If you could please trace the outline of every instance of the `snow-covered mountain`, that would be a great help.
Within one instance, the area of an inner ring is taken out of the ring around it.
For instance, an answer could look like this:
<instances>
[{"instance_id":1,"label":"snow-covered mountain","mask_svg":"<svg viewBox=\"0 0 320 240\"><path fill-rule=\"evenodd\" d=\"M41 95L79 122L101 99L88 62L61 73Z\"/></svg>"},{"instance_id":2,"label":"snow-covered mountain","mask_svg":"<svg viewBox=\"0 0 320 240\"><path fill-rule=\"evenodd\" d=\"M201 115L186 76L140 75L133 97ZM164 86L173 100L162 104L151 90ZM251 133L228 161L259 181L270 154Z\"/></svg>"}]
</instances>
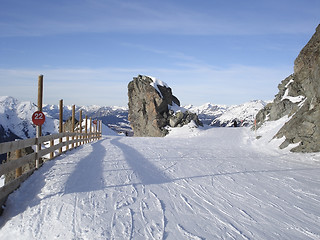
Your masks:
<instances>
[{"instance_id":1,"label":"snow-covered mountain","mask_svg":"<svg viewBox=\"0 0 320 240\"><path fill-rule=\"evenodd\" d=\"M201 120L203 124L205 124L209 125L212 121L218 117L220 117L228 108L228 106L224 105L215 105L210 103L206 103L206 104L199 106L188 105L184 106L184 108L191 112L195 113L197 114L199 119Z\"/></svg>"},{"instance_id":2,"label":"snow-covered mountain","mask_svg":"<svg viewBox=\"0 0 320 240\"><path fill-rule=\"evenodd\" d=\"M259 100L255 100L239 105L231 106L227 108L226 109L220 116L214 119L211 123L212 126L224 127L226 126L228 127L233 125L235 120L236 121L238 126L249 126L253 124L256 115L267 103L267 102Z\"/></svg>"},{"instance_id":3,"label":"snow-covered mountain","mask_svg":"<svg viewBox=\"0 0 320 240\"><path fill-rule=\"evenodd\" d=\"M12 141L16 139L22 139L35 137L36 133L36 129L32 122L32 116L35 111L37 111L37 106L30 102L22 102L13 97L5 96L0 96L0 142ZM119 107L110 107L89 106L85 107L76 107L76 118L78 118L80 110L83 110L83 116L87 115L90 117L102 120L104 124L117 131L131 131L127 118L128 114L127 109ZM46 117L46 120L42 127L42 134L45 135L59 132L59 107L56 105L43 105L43 111ZM72 116L72 106L64 106L63 115L64 120L66 120ZM4 158L4 156L0 156L0 163Z\"/></svg>"},{"instance_id":4,"label":"snow-covered mountain","mask_svg":"<svg viewBox=\"0 0 320 240\"><path fill-rule=\"evenodd\" d=\"M8 138L12 138L12 134L22 139L35 137L36 133L36 129L32 122L32 116L35 111L37 111L37 106L30 102L21 102L16 99L12 97L2 96L0 99L0 142L4 141ZM46 116L46 120L42 127L43 135L58 132L58 120L53 118L50 114L48 114L44 111Z\"/></svg>"},{"instance_id":5,"label":"snow-covered mountain","mask_svg":"<svg viewBox=\"0 0 320 240\"><path fill-rule=\"evenodd\" d=\"M91 117L95 119L102 120L103 123L108 126L112 129L118 132L122 132L126 131L128 132L132 131L130 125L128 121L128 109L123 107L111 106L113 107L92 105L93 106L76 106L75 109L76 114L76 118L78 118L80 110L82 110L83 118L87 115L89 119ZM51 116L56 119L59 119L59 105L43 105L43 111L47 114ZM63 120L67 120L72 114L72 106L63 106Z\"/></svg>"},{"instance_id":6,"label":"snow-covered mountain","mask_svg":"<svg viewBox=\"0 0 320 240\"><path fill-rule=\"evenodd\" d=\"M30 102L21 102L12 97L2 96L0 99L0 142L12 140L18 138L26 138L35 136L35 126L33 126L31 119L32 114L37 110L37 106ZM183 107L190 111L198 114L200 120L205 124L216 126L230 126L234 120L243 121L243 127L252 124L255 116L258 111L266 105L265 101L256 100L236 106L216 105L209 103L199 106L187 105ZM129 132L132 131L128 119L128 109L123 107L116 107L98 106L94 105L92 106L76 106L76 118L78 118L80 109L83 113L83 118L86 114L89 117L96 118L103 121L103 123L118 132L125 131ZM43 106L43 111L46 116L46 121L43 127L43 133L48 134L58 132L58 127L59 109L58 105L47 105L49 104ZM66 120L72 116L72 106L64 106L63 113L63 119Z\"/></svg>"},{"instance_id":7,"label":"snow-covered mountain","mask_svg":"<svg viewBox=\"0 0 320 240\"><path fill-rule=\"evenodd\" d=\"M231 106L221 105L216 105L209 103L202 105L197 107L192 105L188 105L183 107L190 111L198 114L199 119L205 124L216 126L220 127L231 126L236 119L238 125L244 126L248 126L253 124L255 117L259 110L263 108L267 103L267 102L259 100L254 100L243 104Z\"/></svg>"}]
</instances>

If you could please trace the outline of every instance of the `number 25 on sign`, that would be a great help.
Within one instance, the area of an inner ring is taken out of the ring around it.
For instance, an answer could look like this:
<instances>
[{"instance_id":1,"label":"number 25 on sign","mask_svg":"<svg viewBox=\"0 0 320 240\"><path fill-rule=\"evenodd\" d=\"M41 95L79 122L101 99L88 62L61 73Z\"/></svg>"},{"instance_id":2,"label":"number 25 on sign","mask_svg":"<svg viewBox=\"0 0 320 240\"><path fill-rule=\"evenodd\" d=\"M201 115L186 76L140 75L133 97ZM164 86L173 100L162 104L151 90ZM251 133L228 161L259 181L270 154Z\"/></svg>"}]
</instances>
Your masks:
<instances>
[{"instance_id":1,"label":"number 25 on sign","mask_svg":"<svg viewBox=\"0 0 320 240\"><path fill-rule=\"evenodd\" d=\"M45 122L45 117L44 113L40 111L35 111L37 112L34 112L32 116L32 120L35 125L40 126Z\"/></svg>"}]
</instances>

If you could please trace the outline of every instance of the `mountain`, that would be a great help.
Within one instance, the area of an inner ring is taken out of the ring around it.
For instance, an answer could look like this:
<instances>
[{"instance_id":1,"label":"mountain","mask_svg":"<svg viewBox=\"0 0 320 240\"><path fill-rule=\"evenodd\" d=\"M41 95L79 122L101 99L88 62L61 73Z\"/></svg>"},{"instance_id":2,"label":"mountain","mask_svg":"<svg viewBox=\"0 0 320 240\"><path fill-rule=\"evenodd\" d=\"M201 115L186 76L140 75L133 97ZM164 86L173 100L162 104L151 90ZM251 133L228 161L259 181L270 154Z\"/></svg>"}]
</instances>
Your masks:
<instances>
[{"instance_id":1,"label":"mountain","mask_svg":"<svg viewBox=\"0 0 320 240\"><path fill-rule=\"evenodd\" d=\"M237 121L238 125L245 126L249 126L254 123L254 119L256 115L267 103L267 102L260 100L254 100L243 104L231 106L221 105L215 105L208 103L197 107L192 105L183 106L188 110L198 114L200 120L205 124L218 127L228 127L232 125L234 121Z\"/></svg>"},{"instance_id":2,"label":"mountain","mask_svg":"<svg viewBox=\"0 0 320 240\"><path fill-rule=\"evenodd\" d=\"M34 112L38 110L36 105L30 102L21 102L14 97L4 96L0 96L0 142L14 141L16 139L32 138L36 136L36 128L32 122L32 116ZM76 107L76 118L78 118L80 110L83 110L83 116L88 115L88 118L92 117L101 121L106 125L117 132L132 131L127 119L128 115L127 109L119 107L110 107L88 106L86 107ZM46 135L59 132L59 107L56 105L43 105L43 111L46 117L46 121L42 126L42 134ZM63 119L66 120L72 116L72 106L64 106L63 111ZM5 154L0 157L0 163L5 158Z\"/></svg>"},{"instance_id":3,"label":"mountain","mask_svg":"<svg viewBox=\"0 0 320 240\"><path fill-rule=\"evenodd\" d=\"M33 126L31 119L33 113L37 110L37 106L30 102L21 102L13 97L3 96L0 99L0 142L9 141L19 138L25 138L34 137L36 133L35 126ZM184 106L185 109L198 115L199 119L205 124L216 126L229 126L233 119L244 120L245 126L249 125L253 123L253 118L259 110L265 106L266 102L258 100L238 105L232 106L220 105L216 105L209 103L200 106L188 105ZM76 118L78 118L80 109L83 111L83 115L101 120L106 125L117 132L126 132L133 134L128 119L128 109L124 107L118 107L114 106L110 107L92 105L94 106L76 106ZM46 121L43 126L43 133L48 134L58 132L59 106L46 104L43 107L43 111L46 116ZM72 114L72 106L63 106L63 118L65 122Z\"/></svg>"},{"instance_id":4,"label":"mountain","mask_svg":"<svg viewBox=\"0 0 320 240\"><path fill-rule=\"evenodd\" d=\"M224 127L228 127L233 125L235 120L236 121L238 126L250 126L254 124L254 120L256 115L260 110L266 106L267 102L260 100L255 100L239 105L231 106L227 108L226 109L220 116L214 119L211 123L212 126Z\"/></svg>"},{"instance_id":5,"label":"mountain","mask_svg":"<svg viewBox=\"0 0 320 240\"><path fill-rule=\"evenodd\" d=\"M76 118L78 118L80 110L82 110L83 119L86 115L90 118L101 120L106 125L112 129L117 132L132 132L128 120L128 112L127 108L114 106L110 107L104 106L91 105L93 106L76 106L75 109ZM59 119L59 109L58 105L43 105L43 111L47 114L51 116L56 119ZM72 106L63 106L63 120L66 121L72 114Z\"/></svg>"},{"instance_id":6,"label":"mountain","mask_svg":"<svg viewBox=\"0 0 320 240\"><path fill-rule=\"evenodd\" d=\"M36 129L32 122L32 114L37 110L37 106L29 101L21 102L12 97L4 96L0 97L0 142L12 141L16 139L22 139L35 137L36 133ZM253 120L258 111L267 104L263 101L257 100L235 106L217 105L209 103L199 106L188 105L183 107L187 110L198 115L200 121L204 124L221 127L230 126L235 119L239 122L243 121L242 126L253 125ZM83 110L83 119L86 116L101 120L107 126L116 132L121 133L125 132L132 137L133 133L128 120L128 109L123 107L116 107L98 106L95 105L91 106L76 106L76 117L78 120L79 110ZM59 109L58 105L51 105L45 104L42 109L46 116L46 120L43 126L43 135L58 133L59 117ZM63 106L63 119L65 121L72 116L72 106ZM6 157L0 156L0 162Z\"/></svg>"},{"instance_id":7,"label":"mountain","mask_svg":"<svg viewBox=\"0 0 320 240\"><path fill-rule=\"evenodd\" d=\"M12 97L2 96L0 99L0 131L2 131L1 137L4 141L11 138L15 136L22 139L35 137L36 133L36 129L32 122L32 116L35 111L37 111L37 106L29 102L21 102L16 99ZM58 132L58 120L53 118L51 115L46 113L46 120L42 127L43 135L46 135L51 133Z\"/></svg>"},{"instance_id":8,"label":"mountain","mask_svg":"<svg viewBox=\"0 0 320 240\"><path fill-rule=\"evenodd\" d=\"M225 113L228 108L228 106L224 105L215 105L210 103L206 103L206 104L199 106L188 105L184 106L184 108L191 112L192 112L197 114L201 122L208 125L215 119L219 117L224 113Z\"/></svg>"}]
</instances>

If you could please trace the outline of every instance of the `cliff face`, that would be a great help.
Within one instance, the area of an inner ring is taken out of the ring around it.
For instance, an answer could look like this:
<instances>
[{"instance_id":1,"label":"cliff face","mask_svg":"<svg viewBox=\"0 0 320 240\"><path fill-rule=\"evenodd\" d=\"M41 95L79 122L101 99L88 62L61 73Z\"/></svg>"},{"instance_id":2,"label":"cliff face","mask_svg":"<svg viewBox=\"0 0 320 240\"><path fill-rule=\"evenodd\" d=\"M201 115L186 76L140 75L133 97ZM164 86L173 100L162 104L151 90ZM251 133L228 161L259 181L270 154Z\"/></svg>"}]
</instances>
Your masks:
<instances>
[{"instance_id":1,"label":"cliff face","mask_svg":"<svg viewBox=\"0 0 320 240\"><path fill-rule=\"evenodd\" d=\"M201 123L198 119L197 115L189 112L182 112L176 113L170 109L176 106L180 106L180 102L172 93L171 88L164 83L151 77L139 75L138 77L134 77L132 81L128 85L128 95L129 101L128 106L129 108L128 119L133 130L135 136L145 136L160 137L165 136L168 132L165 127L169 126L173 127L180 126L194 120L196 124L201 125Z\"/></svg>"},{"instance_id":2,"label":"cliff face","mask_svg":"<svg viewBox=\"0 0 320 240\"><path fill-rule=\"evenodd\" d=\"M320 24L317 28L315 33L305 47L301 51L294 63L294 73L282 81L278 87L279 91L273 102L269 104L262 110L258 113L256 118L258 127L262 125L266 121L270 121L277 120L284 116L288 115L290 119L279 131L275 136L277 138L285 137L285 141L280 145L280 148L284 148L291 144L299 143L299 145L291 150L295 152L316 152L320 151Z\"/></svg>"}]
</instances>

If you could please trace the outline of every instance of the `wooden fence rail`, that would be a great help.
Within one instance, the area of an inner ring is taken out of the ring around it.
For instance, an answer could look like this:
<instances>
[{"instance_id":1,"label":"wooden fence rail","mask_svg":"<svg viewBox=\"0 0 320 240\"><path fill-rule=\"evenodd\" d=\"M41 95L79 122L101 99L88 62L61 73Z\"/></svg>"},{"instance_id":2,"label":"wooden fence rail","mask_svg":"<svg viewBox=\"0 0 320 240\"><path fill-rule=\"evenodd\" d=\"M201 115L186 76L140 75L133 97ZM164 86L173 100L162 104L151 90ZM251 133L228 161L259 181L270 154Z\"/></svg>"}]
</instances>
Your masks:
<instances>
[{"instance_id":1,"label":"wooden fence rail","mask_svg":"<svg viewBox=\"0 0 320 240\"><path fill-rule=\"evenodd\" d=\"M0 176L16 170L27 164L34 162L38 159L42 158L47 155L50 156L46 159L51 159L60 155L60 154L72 149L72 148L101 138L101 127L96 131L88 133L71 132L67 132L55 134L28 139L9 142L0 143L0 154L2 154L16 151L21 149L38 145L48 145L49 142L49 147L43 148L37 152L32 153L18 158L18 159L5 162L5 163L0 164ZM1 206L5 201L8 195L12 192L19 187L20 184L24 181L33 173L36 168L35 167L27 172L21 175L20 174L12 181L6 184L0 188L0 213L1 211ZM65 146L65 151L61 150ZM100 122L100 127L101 125L101 120Z\"/></svg>"}]
</instances>

